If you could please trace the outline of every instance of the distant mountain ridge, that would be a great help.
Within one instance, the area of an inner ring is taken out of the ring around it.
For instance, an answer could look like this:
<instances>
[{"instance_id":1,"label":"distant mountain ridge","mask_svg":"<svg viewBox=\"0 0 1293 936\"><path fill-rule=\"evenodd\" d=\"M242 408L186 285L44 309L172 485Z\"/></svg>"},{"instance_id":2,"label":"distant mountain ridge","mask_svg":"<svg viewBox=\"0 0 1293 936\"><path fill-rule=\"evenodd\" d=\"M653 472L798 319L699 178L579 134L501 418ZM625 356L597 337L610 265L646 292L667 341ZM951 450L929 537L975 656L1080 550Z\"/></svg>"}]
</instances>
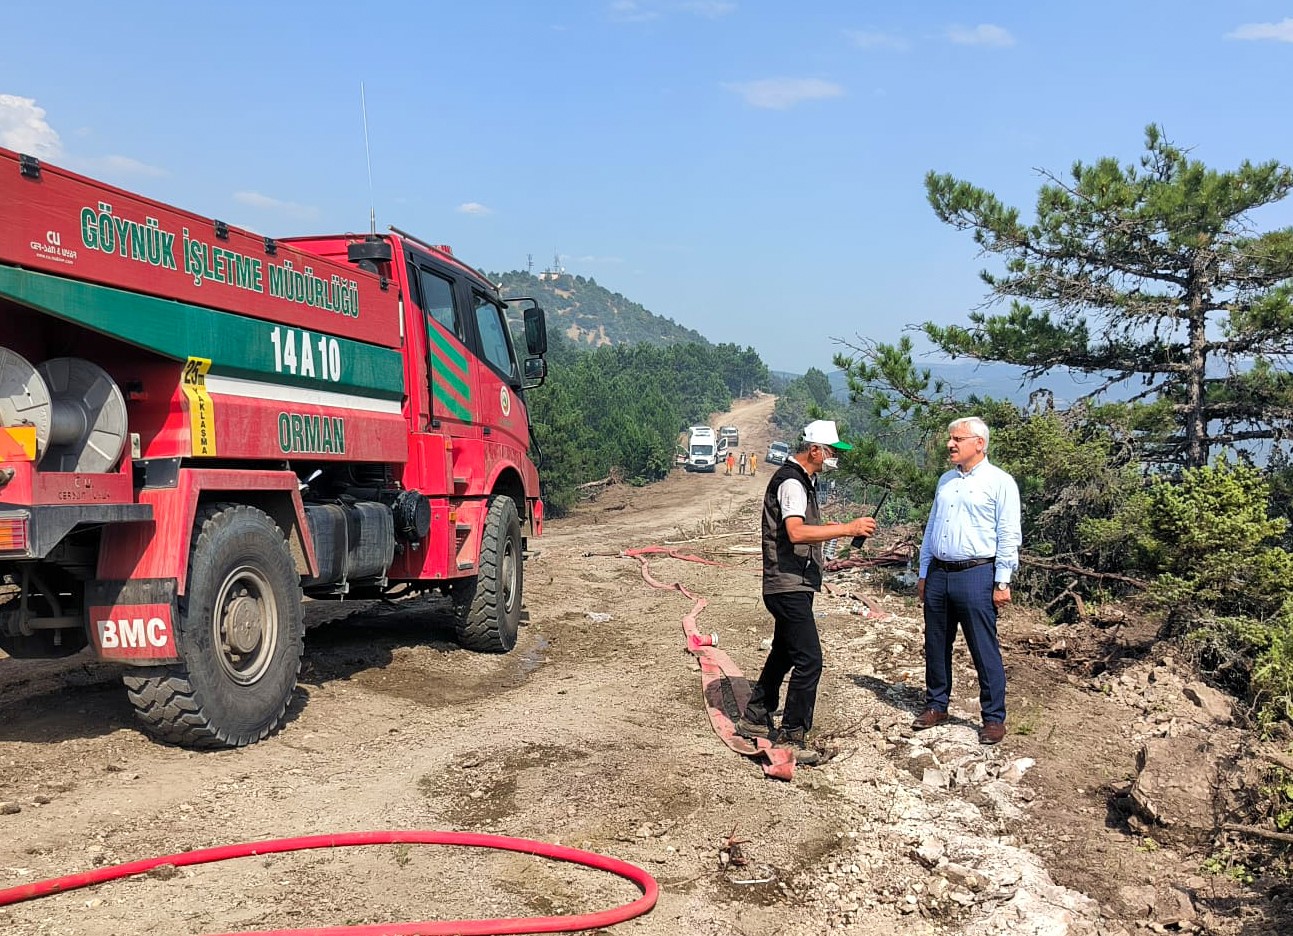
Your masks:
<instances>
[{"instance_id":1,"label":"distant mountain ridge","mask_svg":"<svg viewBox=\"0 0 1293 936\"><path fill-rule=\"evenodd\" d=\"M697 331L680 325L669 318L652 313L641 305L599 285L591 278L563 273L536 275L520 271L486 274L493 282L501 284L500 292L504 298L522 296L534 297L546 311L550 333L562 333L567 339L586 347L640 343L661 346L689 343L713 344Z\"/></svg>"},{"instance_id":2,"label":"distant mountain ridge","mask_svg":"<svg viewBox=\"0 0 1293 936\"><path fill-rule=\"evenodd\" d=\"M1023 368L1007 364L959 360L931 361L923 358L916 361L917 370L928 369L933 379L942 379L957 398L963 400L972 395L1010 401L1018 405L1027 405L1033 392L1050 391L1056 406L1067 407L1102 384L1095 376L1072 374L1060 367L1044 377L1031 381L1024 377ZM848 390L844 371L836 370L827 374L834 396L842 401L847 399ZM1123 388L1115 388L1107 398L1114 401L1124 397L1130 392Z\"/></svg>"}]
</instances>

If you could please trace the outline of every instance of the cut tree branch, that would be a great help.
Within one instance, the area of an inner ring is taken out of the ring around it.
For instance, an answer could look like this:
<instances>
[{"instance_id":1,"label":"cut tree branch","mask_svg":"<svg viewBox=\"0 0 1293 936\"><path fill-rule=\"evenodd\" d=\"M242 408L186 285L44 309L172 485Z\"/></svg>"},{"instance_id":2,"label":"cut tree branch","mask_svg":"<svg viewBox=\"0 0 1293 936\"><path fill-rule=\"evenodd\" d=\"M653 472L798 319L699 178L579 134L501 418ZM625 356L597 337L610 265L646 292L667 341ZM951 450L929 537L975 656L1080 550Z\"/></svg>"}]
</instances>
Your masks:
<instances>
[{"instance_id":1,"label":"cut tree branch","mask_svg":"<svg viewBox=\"0 0 1293 936\"><path fill-rule=\"evenodd\" d=\"M1293 758L1273 752L1262 752L1258 754L1262 759L1287 770L1293 771Z\"/></svg>"},{"instance_id":2,"label":"cut tree branch","mask_svg":"<svg viewBox=\"0 0 1293 936\"><path fill-rule=\"evenodd\" d=\"M1065 563L1047 562L1034 558L1020 555L1020 563L1051 572L1066 572L1088 578L1121 582L1142 589L1149 588L1149 583L1132 577L1114 573L1102 573Z\"/></svg>"},{"instance_id":3,"label":"cut tree branch","mask_svg":"<svg viewBox=\"0 0 1293 936\"><path fill-rule=\"evenodd\" d=\"M1260 827L1231 823L1224 823L1223 829L1287 844L1293 844L1293 834L1278 832L1264 829Z\"/></svg>"}]
</instances>

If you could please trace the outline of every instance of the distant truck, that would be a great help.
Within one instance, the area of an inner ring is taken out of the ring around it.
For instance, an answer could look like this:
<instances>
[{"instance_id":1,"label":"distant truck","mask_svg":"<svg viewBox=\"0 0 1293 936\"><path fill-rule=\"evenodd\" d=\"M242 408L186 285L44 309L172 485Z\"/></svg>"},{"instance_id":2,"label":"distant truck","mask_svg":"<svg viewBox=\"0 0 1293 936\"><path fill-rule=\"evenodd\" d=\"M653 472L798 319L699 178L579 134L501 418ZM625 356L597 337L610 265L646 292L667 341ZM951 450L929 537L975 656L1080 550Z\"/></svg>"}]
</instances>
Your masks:
<instances>
[{"instance_id":1,"label":"distant truck","mask_svg":"<svg viewBox=\"0 0 1293 936\"><path fill-rule=\"evenodd\" d=\"M713 429L707 426L692 426L690 430L685 467L685 471L696 472L715 472L717 464L717 440Z\"/></svg>"},{"instance_id":2,"label":"distant truck","mask_svg":"<svg viewBox=\"0 0 1293 936\"><path fill-rule=\"evenodd\" d=\"M733 426L721 426L718 433L720 439L725 439L730 447L734 448L739 446L739 431L737 427Z\"/></svg>"},{"instance_id":3,"label":"distant truck","mask_svg":"<svg viewBox=\"0 0 1293 936\"><path fill-rule=\"evenodd\" d=\"M237 747L260 741L279 726L294 691L303 653L302 599L380 598L437 589L450 599L459 642L476 651L506 652L517 642L527 537L540 535L544 517L525 396L546 375L544 312L531 300L504 300L482 275L440 247L401 232L265 238L0 148L0 532L0 649L14 658L65 657L87 648L96 658L124 664L126 694L147 731L161 741L199 748ZM507 312L521 302L527 357L518 360Z\"/></svg>"},{"instance_id":4,"label":"distant truck","mask_svg":"<svg viewBox=\"0 0 1293 936\"><path fill-rule=\"evenodd\" d=\"M781 465L785 463L790 454L790 448L789 444L783 441L775 441L770 444L764 460L769 464L774 464Z\"/></svg>"}]
</instances>

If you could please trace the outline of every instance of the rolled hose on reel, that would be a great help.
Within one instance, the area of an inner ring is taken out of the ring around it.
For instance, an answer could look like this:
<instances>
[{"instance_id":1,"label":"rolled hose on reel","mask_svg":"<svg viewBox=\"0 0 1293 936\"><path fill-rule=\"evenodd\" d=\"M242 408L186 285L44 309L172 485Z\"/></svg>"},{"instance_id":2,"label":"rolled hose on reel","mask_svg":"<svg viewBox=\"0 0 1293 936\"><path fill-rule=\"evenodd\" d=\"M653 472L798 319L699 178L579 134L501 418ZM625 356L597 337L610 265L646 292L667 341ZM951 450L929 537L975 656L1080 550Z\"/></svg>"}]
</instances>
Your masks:
<instances>
[{"instance_id":1,"label":"rolled hose on reel","mask_svg":"<svg viewBox=\"0 0 1293 936\"><path fill-rule=\"evenodd\" d=\"M46 471L94 473L110 472L120 461L128 436L128 422L124 396L112 377L101 367L85 359L69 357L52 358L35 367L19 353L0 347L0 428L33 427L36 432L36 462Z\"/></svg>"}]
</instances>

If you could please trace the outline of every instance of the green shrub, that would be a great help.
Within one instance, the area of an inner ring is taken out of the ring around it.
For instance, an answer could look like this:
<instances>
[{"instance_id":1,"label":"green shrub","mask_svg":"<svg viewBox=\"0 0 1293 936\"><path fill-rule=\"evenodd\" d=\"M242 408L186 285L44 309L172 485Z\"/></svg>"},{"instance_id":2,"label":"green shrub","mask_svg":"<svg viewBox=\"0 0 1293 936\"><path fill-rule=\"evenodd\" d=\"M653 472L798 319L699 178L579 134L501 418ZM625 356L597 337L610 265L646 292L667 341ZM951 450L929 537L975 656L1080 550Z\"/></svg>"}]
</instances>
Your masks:
<instances>
[{"instance_id":1,"label":"green shrub","mask_svg":"<svg viewBox=\"0 0 1293 936\"><path fill-rule=\"evenodd\" d=\"M1149 569L1160 574L1151 589L1151 597L1166 611L1172 624L1186 624L1203 612L1266 618L1278 612L1293 587L1293 558L1281 548L1270 544L1284 534L1287 520L1269 517L1269 488L1261 473L1249 465L1232 465L1223 459L1212 465L1185 471L1176 482L1158 480L1148 489L1144 517L1147 528L1137 540Z\"/></svg>"},{"instance_id":2,"label":"green shrub","mask_svg":"<svg viewBox=\"0 0 1293 936\"><path fill-rule=\"evenodd\" d=\"M1204 669L1220 684L1252 701L1261 719L1293 717L1293 597L1293 556L1276 544L1288 526L1285 518L1269 516L1269 486L1258 469L1221 460L1209 466L1183 471L1177 480L1157 479L1145 491L1129 499L1113 519L1087 521L1085 532L1110 542L1119 538L1130 564L1153 578L1144 601L1163 615L1165 636L1188 635Z\"/></svg>"},{"instance_id":3,"label":"green shrub","mask_svg":"<svg viewBox=\"0 0 1293 936\"><path fill-rule=\"evenodd\" d=\"M1293 720L1293 598L1285 603L1280 614L1262 629L1259 642L1255 644L1255 661L1251 676L1252 693L1263 717Z\"/></svg>"}]
</instances>

